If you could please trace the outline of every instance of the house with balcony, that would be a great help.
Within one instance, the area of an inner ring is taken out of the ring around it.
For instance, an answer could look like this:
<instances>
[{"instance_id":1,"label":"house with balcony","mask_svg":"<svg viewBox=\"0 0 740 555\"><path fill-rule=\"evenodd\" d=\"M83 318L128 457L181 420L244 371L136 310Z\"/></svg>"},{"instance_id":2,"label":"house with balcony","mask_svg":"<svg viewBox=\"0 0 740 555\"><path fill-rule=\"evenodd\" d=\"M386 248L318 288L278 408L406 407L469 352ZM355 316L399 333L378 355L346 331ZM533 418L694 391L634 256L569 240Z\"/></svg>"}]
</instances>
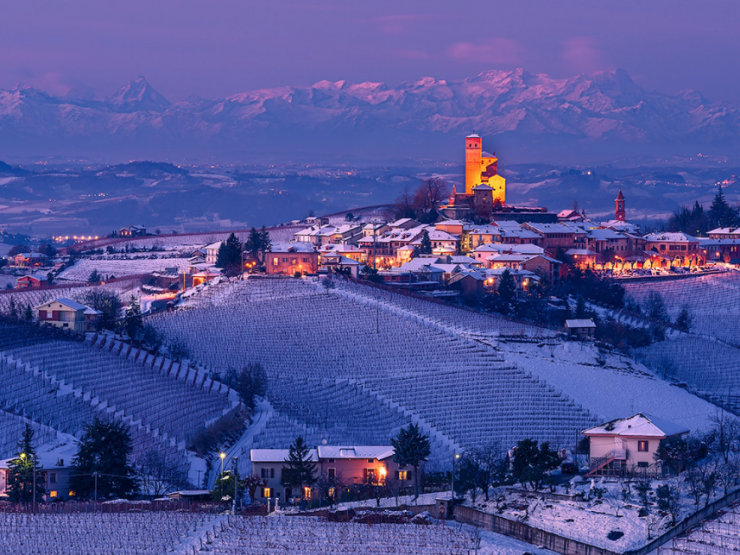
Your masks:
<instances>
[{"instance_id":1,"label":"house with balcony","mask_svg":"<svg viewBox=\"0 0 740 555\"><path fill-rule=\"evenodd\" d=\"M643 471L660 475L669 469L662 468L660 462L655 460L655 455L662 441L669 438L678 437L688 434L690 430L683 426L666 421L646 413L639 413L631 417L616 419L583 431L582 435L589 438L589 448L590 470L586 476L621 476L628 473Z\"/></svg>"},{"instance_id":2,"label":"house with balcony","mask_svg":"<svg viewBox=\"0 0 740 555\"><path fill-rule=\"evenodd\" d=\"M58 298L33 308L37 322L41 325L48 325L71 331L75 333L83 333L96 330L96 323L101 313L93 308L89 307L66 298Z\"/></svg>"}]
</instances>

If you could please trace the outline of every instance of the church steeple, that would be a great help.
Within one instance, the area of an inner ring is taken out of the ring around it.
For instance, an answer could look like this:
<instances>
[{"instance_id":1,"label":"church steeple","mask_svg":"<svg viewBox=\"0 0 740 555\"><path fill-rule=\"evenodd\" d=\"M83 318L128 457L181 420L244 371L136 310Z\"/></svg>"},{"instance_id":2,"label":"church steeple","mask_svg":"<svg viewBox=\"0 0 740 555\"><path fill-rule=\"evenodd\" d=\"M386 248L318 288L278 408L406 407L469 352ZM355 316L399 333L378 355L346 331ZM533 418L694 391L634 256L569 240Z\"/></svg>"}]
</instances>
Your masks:
<instances>
[{"instance_id":1,"label":"church steeple","mask_svg":"<svg viewBox=\"0 0 740 555\"><path fill-rule=\"evenodd\" d=\"M622 192L621 187L615 200L616 204L615 216L615 220L623 222L626 221L625 198Z\"/></svg>"}]
</instances>

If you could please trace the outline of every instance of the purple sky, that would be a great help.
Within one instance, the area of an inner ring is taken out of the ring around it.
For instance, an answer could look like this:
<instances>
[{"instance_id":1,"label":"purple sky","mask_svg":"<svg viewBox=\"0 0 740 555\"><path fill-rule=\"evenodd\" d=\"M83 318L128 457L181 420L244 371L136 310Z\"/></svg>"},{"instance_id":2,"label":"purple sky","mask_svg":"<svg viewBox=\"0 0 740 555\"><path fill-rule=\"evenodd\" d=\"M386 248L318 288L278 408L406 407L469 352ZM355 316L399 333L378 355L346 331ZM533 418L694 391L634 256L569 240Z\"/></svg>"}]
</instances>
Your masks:
<instances>
[{"instance_id":1,"label":"purple sky","mask_svg":"<svg viewBox=\"0 0 740 555\"><path fill-rule=\"evenodd\" d=\"M0 88L9 88L21 82L59 94L74 90L107 95L138 75L144 75L156 89L173 101L195 94L213 98L262 87L311 84L319 80L385 81L391 84L427 75L456 80L490 68L507 69L518 67L562 77L593 70L623 68L643 87L671 93L687 89L699 90L711 100L728 100L740 105L740 37L736 28L740 17L740 2L733 0L703 0L699 2L668 0L621 0L617 2L556 0L499 1L375 0L364 2L352 0L287 0L128 0L124 3L95 0L6 2L0 39Z\"/></svg>"}]
</instances>

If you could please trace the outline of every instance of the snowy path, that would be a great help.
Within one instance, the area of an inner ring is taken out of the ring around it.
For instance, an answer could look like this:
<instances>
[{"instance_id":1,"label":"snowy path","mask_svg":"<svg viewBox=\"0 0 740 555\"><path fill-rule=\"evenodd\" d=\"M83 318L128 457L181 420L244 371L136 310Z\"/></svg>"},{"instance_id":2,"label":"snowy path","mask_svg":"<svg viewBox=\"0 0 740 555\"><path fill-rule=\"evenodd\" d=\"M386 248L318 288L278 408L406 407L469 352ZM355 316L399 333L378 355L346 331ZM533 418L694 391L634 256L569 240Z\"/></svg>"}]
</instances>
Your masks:
<instances>
[{"instance_id":1,"label":"snowy path","mask_svg":"<svg viewBox=\"0 0 740 555\"><path fill-rule=\"evenodd\" d=\"M249 459L249 453L254 437L262 431L267 423L274 414L274 410L271 404L267 400L263 399L256 404L255 413L251 424L245 431L236 443L226 451L226 455L223 466L224 470L230 469L233 461L234 457L238 458L238 466L240 475L244 476L250 464ZM217 476L221 469L221 465L220 460L216 460L208 481L209 490L213 488Z\"/></svg>"},{"instance_id":2,"label":"snowy path","mask_svg":"<svg viewBox=\"0 0 740 555\"><path fill-rule=\"evenodd\" d=\"M557 555L555 552L526 543L513 538L490 531L454 521L446 521L446 525L453 529L458 530L462 529L474 537L477 530L481 538L480 549L476 552L480 555L521 555L524 553L530 553L534 555Z\"/></svg>"}]
</instances>

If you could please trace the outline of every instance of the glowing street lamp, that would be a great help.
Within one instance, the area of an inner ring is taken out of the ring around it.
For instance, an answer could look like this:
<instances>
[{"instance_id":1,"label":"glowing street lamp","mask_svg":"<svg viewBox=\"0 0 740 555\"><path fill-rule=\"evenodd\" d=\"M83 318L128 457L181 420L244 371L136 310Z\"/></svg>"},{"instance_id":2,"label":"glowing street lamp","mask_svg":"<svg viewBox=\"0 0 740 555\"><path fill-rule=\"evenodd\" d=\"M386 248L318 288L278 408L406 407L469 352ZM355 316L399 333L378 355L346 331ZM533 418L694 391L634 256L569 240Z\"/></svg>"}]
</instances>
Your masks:
<instances>
[{"instance_id":1,"label":"glowing street lamp","mask_svg":"<svg viewBox=\"0 0 740 555\"><path fill-rule=\"evenodd\" d=\"M223 482L224 464L224 460L226 456L225 452L221 452L219 456L220 456L221 462L221 473L219 478L220 486L221 497L223 498Z\"/></svg>"}]
</instances>

